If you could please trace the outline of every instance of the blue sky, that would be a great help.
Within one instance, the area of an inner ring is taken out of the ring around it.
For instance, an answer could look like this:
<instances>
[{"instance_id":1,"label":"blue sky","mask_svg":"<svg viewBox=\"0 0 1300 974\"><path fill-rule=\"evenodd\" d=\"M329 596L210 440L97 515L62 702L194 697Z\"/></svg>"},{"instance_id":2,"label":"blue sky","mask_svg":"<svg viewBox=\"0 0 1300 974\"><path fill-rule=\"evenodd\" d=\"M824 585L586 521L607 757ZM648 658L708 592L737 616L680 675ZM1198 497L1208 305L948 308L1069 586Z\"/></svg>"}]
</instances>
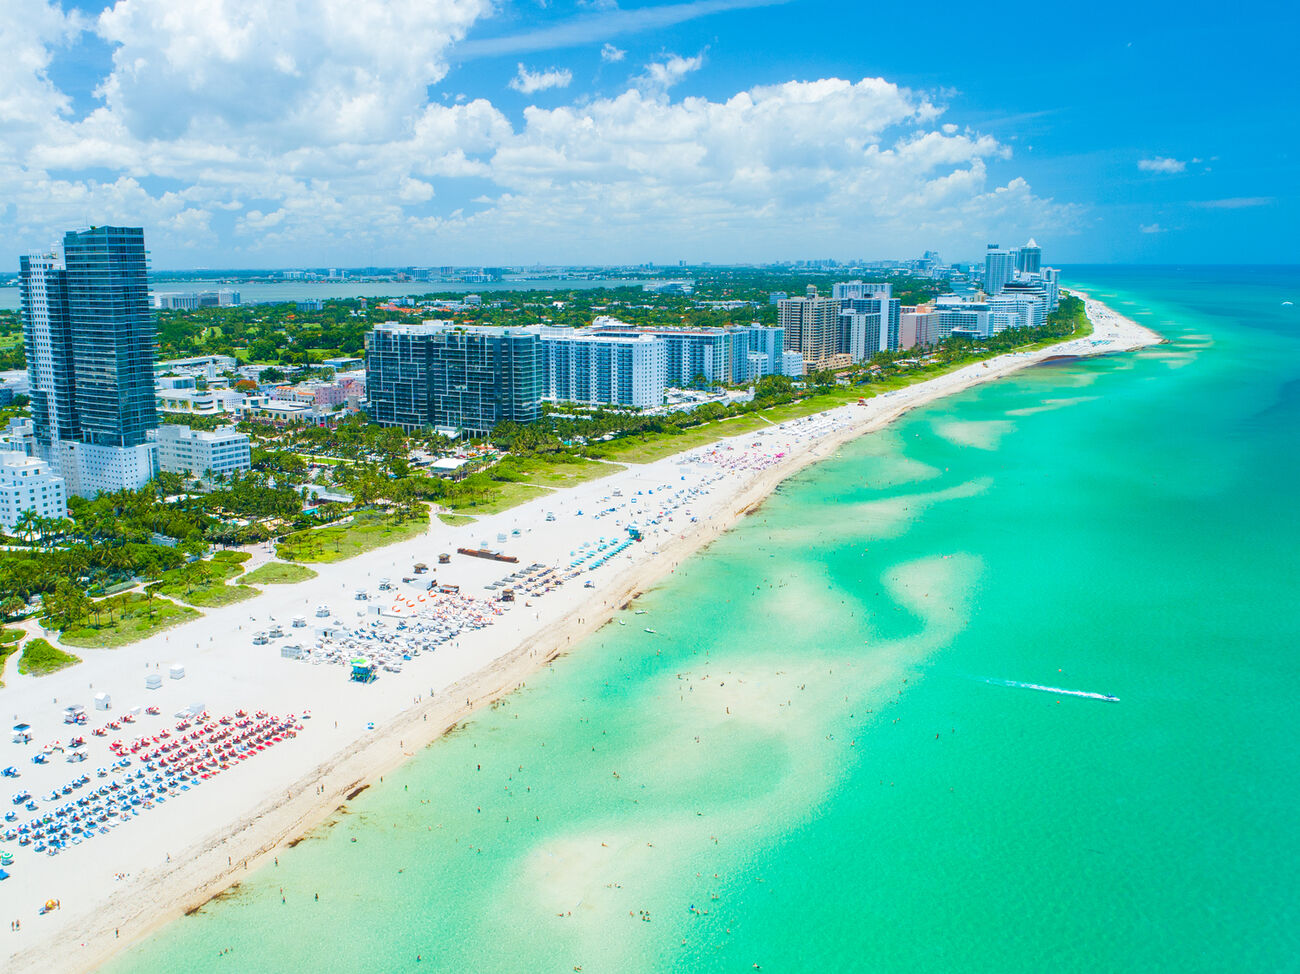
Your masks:
<instances>
[{"instance_id":1,"label":"blue sky","mask_svg":"<svg viewBox=\"0 0 1300 974\"><path fill-rule=\"evenodd\" d=\"M1242 9L1167 3L1021 6L845 3L826 0L305 0L277 5L247 0L193 6L174 0L33 1L0 9L0 46L12 53L0 67L0 234L15 254L49 245L69 225L112 222L144 225L157 267L715 261L908 256L936 248L948 259L975 258L987 240L1010 244L1035 236L1052 262L1296 262L1298 82L1292 62L1300 13L1277 2Z\"/></svg>"}]
</instances>

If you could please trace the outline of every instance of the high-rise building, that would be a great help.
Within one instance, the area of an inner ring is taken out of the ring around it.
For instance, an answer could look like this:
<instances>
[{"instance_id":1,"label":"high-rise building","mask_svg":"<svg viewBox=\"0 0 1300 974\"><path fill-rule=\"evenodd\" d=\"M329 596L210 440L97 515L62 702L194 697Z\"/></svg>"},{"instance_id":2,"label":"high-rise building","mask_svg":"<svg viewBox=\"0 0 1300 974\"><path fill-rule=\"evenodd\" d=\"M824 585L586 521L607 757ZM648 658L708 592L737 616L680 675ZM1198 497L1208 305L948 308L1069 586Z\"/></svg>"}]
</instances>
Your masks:
<instances>
[{"instance_id":1,"label":"high-rise building","mask_svg":"<svg viewBox=\"0 0 1300 974\"><path fill-rule=\"evenodd\" d=\"M665 383L667 387L688 388L720 382L724 383L732 381L729 365L729 344L727 332L719 328L639 328L608 316L600 316L593 322L591 334L625 336L648 334L661 338L665 344Z\"/></svg>"},{"instance_id":2,"label":"high-rise building","mask_svg":"<svg viewBox=\"0 0 1300 974\"><path fill-rule=\"evenodd\" d=\"M888 284L864 284L859 281L834 285L834 293L841 301L839 351L848 354L853 362L862 362L881 352L898 350L900 346L900 316L901 302L892 296L892 286Z\"/></svg>"},{"instance_id":3,"label":"high-rise building","mask_svg":"<svg viewBox=\"0 0 1300 974\"><path fill-rule=\"evenodd\" d=\"M1016 251L1016 270L1021 273L1030 274L1037 273L1041 270L1042 252L1032 237L1025 246Z\"/></svg>"},{"instance_id":4,"label":"high-rise building","mask_svg":"<svg viewBox=\"0 0 1300 974\"><path fill-rule=\"evenodd\" d=\"M65 234L64 248L78 424L78 440L98 446L131 447L146 443L146 432L158 426L154 393L155 327L149 299L148 268L142 228L99 227Z\"/></svg>"},{"instance_id":5,"label":"high-rise building","mask_svg":"<svg viewBox=\"0 0 1300 974\"><path fill-rule=\"evenodd\" d=\"M20 256L20 292L31 411L37 447L42 456L51 460L54 442L77 437L78 431L76 416L74 380L75 370L72 354L66 274L62 261L54 254Z\"/></svg>"},{"instance_id":6,"label":"high-rise building","mask_svg":"<svg viewBox=\"0 0 1300 974\"><path fill-rule=\"evenodd\" d=\"M872 283L857 280L853 281L837 283L832 286L832 299L841 301L870 299L882 296L889 297L892 293L892 285L888 283Z\"/></svg>"},{"instance_id":7,"label":"high-rise building","mask_svg":"<svg viewBox=\"0 0 1300 974\"><path fill-rule=\"evenodd\" d=\"M157 471L156 447L147 441L147 433L158 426L154 389L155 329L149 300L147 255L141 228L99 227L65 233L62 259L50 253L20 259L20 280L30 387L32 391L36 452L56 467L70 492L86 496L143 486Z\"/></svg>"},{"instance_id":8,"label":"high-rise building","mask_svg":"<svg viewBox=\"0 0 1300 974\"><path fill-rule=\"evenodd\" d=\"M366 362L367 395L371 420L384 425L398 425L410 430L429 426L473 433L486 433L503 421L526 423L538 419L544 390L540 336L536 329L458 326L446 321L428 321L417 325L392 322L379 324L367 335Z\"/></svg>"},{"instance_id":9,"label":"high-rise building","mask_svg":"<svg viewBox=\"0 0 1300 974\"><path fill-rule=\"evenodd\" d=\"M809 285L804 297L784 299L778 302L779 325L784 329L785 350L801 353L805 368L809 370L838 367L849 364L849 356L839 351L839 322L840 300L819 296L816 286Z\"/></svg>"},{"instance_id":10,"label":"high-rise building","mask_svg":"<svg viewBox=\"0 0 1300 974\"><path fill-rule=\"evenodd\" d=\"M994 296L1001 292L1006 283L1014 277L1016 266L1017 253L1012 251L1005 251L998 248L997 244L990 244L985 257L984 283L983 290L990 296Z\"/></svg>"},{"instance_id":11,"label":"high-rise building","mask_svg":"<svg viewBox=\"0 0 1300 974\"><path fill-rule=\"evenodd\" d=\"M553 328L543 329L541 342L545 397L552 400L599 405L609 404L644 408L662 405L664 397L667 353L667 342L660 337L650 334L620 335L595 335L584 329Z\"/></svg>"}]
</instances>

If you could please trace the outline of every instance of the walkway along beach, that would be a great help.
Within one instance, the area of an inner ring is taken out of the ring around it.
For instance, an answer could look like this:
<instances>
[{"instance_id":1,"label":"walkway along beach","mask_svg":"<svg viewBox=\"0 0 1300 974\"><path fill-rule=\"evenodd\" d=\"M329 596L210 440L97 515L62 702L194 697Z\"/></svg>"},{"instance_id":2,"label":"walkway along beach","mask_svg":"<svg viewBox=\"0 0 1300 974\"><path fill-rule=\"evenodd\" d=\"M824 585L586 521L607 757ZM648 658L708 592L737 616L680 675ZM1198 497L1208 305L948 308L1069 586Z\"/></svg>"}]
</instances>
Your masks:
<instances>
[{"instance_id":1,"label":"walkway along beach","mask_svg":"<svg viewBox=\"0 0 1300 974\"><path fill-rule=\"evenodd\" d=\"M24 777L12 783L38 796L77 773L57 755L54 768L34 768L29 757L45 743L74 733L60 722L65 704L89 704L95 692L111 692L114 710L89 713L92 728L136 705L158 705L161 717L142 716L122 738L173 729L172 712L196 703L214 715L263 710L275 715L312 713L295 739L202 784L203 799L187 793L91 842L49 858L21 849L12 879L0 887L0 908L23 925L7 944L8 970L90 970L123 945L207 900L325 818L350 796L481 707L520 685L539 667L609 621L616 609L725 531L794 472L835 452L846 440L883 427L908 410L1049 359L1125 351L1156 343L1160 337L1090 300L1086 303L1095 334L1037 351L1006 355L875 398L630 469L456 529L435 523L426 536L319 569L320 577L296 585L267 588L257 600L208 612L204 618L126 649L86 652L84 664L42 680L14 679L0 695L6 713L33 725L33 744L4 743L0 766L17 765ZM281 658L280 645L309 627L292 628L291 618L301 614L315 631L324 618L343 631L371 623L371 610L393 601L378 585L386 577L413 602L422 590L399 582L415 562L427 562L440 584L457 585L467 598L490 599L486 588L517 567L454 554L449 565L437 565L439 552L498 546L527 565L582 572L545 596L523 594L490 624L466 629L368 685L350 683L344 669ZM107 763L106 739L91 740L87 769ZM278 624L288 635L273 645L254 645L252 637ZM646 539L610 554L633 521ZM38 918L34 911L48 899L59 899L62 908ZM162 675L162 690L145 690L148 674ZM170 664L184 664L184 678L168 679ZM356 599L360 588L375 600Z\"/></svg>"}]
</instances>

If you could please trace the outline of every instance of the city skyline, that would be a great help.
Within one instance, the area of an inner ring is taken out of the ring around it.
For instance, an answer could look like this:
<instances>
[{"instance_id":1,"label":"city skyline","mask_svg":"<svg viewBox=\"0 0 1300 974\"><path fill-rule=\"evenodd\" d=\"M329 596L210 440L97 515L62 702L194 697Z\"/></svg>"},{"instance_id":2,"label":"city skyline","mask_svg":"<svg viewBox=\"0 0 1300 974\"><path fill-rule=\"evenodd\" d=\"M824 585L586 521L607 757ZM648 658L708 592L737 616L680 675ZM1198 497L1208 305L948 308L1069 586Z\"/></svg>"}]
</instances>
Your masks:
<instances>
[{"instance_id":1,"label":"city skyline","mask_svg":"<svg viewBox=\"0 0 1300 974\"><path fill-rule=\"evenodd\" d=\"M952 259L977 259L986 241L1045 240L1059 261L1224 262L1294 259L1281 230L1297 209L1287 163L1297 141L1286 103L1279 30L1260 33L1246 20L1209 26L1169 8L1100 8L1131 32L1072 32L1071 13L1044 6L1031 17L992 22L974 7L931 13L848 9L825 0L705 0L620 6L609 2L491 3L479 0L337 6L328 0L269 15L246 3L159 12L156 0L46 2L0 14L0 31L17 55L2 69L8 94L0 113L10 137L0 149L1 227L17 252L45 250L68 225L146 225L157 269L315 265L765 262L815 255L875 259L934 248ZM1218 72L1249 43L1263 79ZM1278 6L1273 22L1294 23L1295 14Z\"/></svg>"}]
</instances>

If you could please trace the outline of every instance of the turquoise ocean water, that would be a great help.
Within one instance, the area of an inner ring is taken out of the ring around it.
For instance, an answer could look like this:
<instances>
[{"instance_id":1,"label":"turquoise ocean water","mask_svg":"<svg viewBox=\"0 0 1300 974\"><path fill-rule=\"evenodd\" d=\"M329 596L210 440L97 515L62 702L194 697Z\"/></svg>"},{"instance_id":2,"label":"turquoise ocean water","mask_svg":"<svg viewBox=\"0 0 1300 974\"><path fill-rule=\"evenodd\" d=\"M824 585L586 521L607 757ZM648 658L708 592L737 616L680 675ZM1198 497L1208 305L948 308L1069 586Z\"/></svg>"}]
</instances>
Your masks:
<instances>
[{"instance_id":1,"label":"turquoise ocean water","mask_svg":"<svg viewBox=\"0 0 1300 974\"><path fill-rule=\"evenodd\" d=\"M629 612L513 696L414 759L230 894L122 955L109 971L579 971L988 971L1295 971L1300 950L1297 705L1300 569L1300 308L1300 269L1078 267L1068 278L1171 340L1141 353L1040 368L921 410L788 482L763 508ZM1115 694L1119 704L1008 686L1007 681Z\"/></svg>"}]
</instances>

